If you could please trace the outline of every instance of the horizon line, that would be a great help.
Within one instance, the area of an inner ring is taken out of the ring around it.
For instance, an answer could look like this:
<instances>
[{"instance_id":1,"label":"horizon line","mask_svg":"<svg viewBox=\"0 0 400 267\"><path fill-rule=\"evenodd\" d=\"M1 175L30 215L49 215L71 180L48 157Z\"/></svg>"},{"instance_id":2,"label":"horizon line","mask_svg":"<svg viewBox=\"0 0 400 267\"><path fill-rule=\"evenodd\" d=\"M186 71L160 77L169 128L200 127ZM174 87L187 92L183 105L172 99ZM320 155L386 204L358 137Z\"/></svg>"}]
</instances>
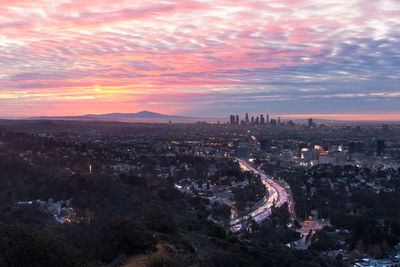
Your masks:
<instances>
[{"instance_id":1,"label":"horizon line","mask_svg":"<svg viewBox=\"0 0 400 267\"><path fill-rule=\"evenodd\" d=\"M286 114L278 113L256 112L248 112L250 117L251 114L264 115L268 114L270 119L280 117L281 119L288 120L294 119L295 120L305 120L310 118L318 120L339 121L343 122L346 121L352 122L353 121L363 121L370 122L377 121L396 122L400 122L400 114L386 113L343 113L311 114ZM238 115L243 118L246 112L237 112L228 114L220 117L216 116L198 115L172 114L161 113L147 110L142 110L135 112L118 112L96 113L89 113L78 115L35 115L31 116L21 115L12 115L0 116L0 119L31 119L36 118L47 117L51 118L64 117L78 117L90 115L120 114L134 114L142 112L149 112L156 113L161 115L174 116L184 116L189 118L187 119L198 119L221 120L229 120L229 115ZM139 119L147 119L145 118L136 118ZM163 119L161 118L154 118L157 119Z\"/></svg>"}]
</instances>

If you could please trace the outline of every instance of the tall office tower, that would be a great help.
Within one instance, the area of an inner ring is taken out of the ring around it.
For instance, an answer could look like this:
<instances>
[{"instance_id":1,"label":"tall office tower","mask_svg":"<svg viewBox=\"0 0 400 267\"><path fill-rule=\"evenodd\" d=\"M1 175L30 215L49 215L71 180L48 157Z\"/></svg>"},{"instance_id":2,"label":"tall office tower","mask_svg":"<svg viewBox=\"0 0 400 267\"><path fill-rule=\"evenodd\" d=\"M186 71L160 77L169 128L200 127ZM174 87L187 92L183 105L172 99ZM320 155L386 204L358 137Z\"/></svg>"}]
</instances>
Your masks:
<instances>
[{"instance_id":1,"label":"tall office tower","mask_svg":"<svg viewBox=\"0 0 400 267\"><path fill-rule=\"evenodd\" d=\"M314 119L310 118L308 120L308 127L312 127L313 125L313 120Z\"/></svg>"},{"instance_id":2,"label":"tall office tower","mask_svg":"<svg viewBox=\"0 0 400 267\"><path fill-rule=\"evenodd\" d=\"M236 124L239 124L240 120L239 122L239 115L236 115Z\"/></svg>"},{"instance_id":3,"label":"tall office tower","mask_svg":"<svg viewBox=\"0 0 400 267\"><path fill-rule=\"evenodd\" d=\"M235 116L234 115L230 115L230 124L233 125L235 124Z\"/></svg>"},{"instance_id":4,"label":"tall office tower","mask_svg":"<svg viewBox=\"0 0 400 267\"><path fill-rule=\"evenodd\" d=\"M246 111L245 118L245 123L248 124L249 122L249 115Z\"/></svg>"},{"instance_id":5,"label":"tall office tower","mask_svg":"<svg viewBox=\"0 0 400 267\"><path fill-rule=\"evenodd\" d=\"M251 123L254 124L254 117L251 117Z\"/></svg>"},{"instance_id":6,"label":"tall office tower","mask_svg":"<svg viewBox=\"0 0 400 267\"><path fill-rule=\"evenodd\" d=\"M269 120L269 114L267 114L266 118L266 122L268 125L270 121Z\"/></svg>"},{"instance_id":7,"label":"tall office tower","mask_svg":"<svg viewBox=\"0 0 400 267\"><path fill-rule=\"evenodd\" d=\"M278 117L278 125L280 125L281 124L280 117Z\"/></svg>"},{"instance_id":8,"label":"tall office tower","mask_svg":"<svg viewBox=\"0 0 400 267\"><path fill-rule=\"evenodd\" d=\"M256 117L255 122L255 124L259 124L259 117Z\"/></svg>"},{"instance_id":9,"label":"tall office tower","mask_svg":"<svg viewBox=\"0 0 400 267\"><path fill-rule=\"evenodd\" d=\"M277 122L275 119L271 119L270 122L271 125L274 126L278 123Z\"/></svg>"},{"instance_id":10,"label":"tall office tower","mask_svg":"<svg viewBox=\"0 0 400 267\"><path fill-rule=\"evenodd\" d=\"M377 156L382 156L384 154L385 146L384 140L377 140Z\"/></svg>"},{"instance_id":11,"label":"tall office tower","mask_svg":"<svg viewBox=\"0 0 400 267\"><path fill-rule=\"evenodd\" d=\"M261 113L260 118L260 122L261 124L265 124L264 114L263 116Z\"/></svg>"}]
</instances>

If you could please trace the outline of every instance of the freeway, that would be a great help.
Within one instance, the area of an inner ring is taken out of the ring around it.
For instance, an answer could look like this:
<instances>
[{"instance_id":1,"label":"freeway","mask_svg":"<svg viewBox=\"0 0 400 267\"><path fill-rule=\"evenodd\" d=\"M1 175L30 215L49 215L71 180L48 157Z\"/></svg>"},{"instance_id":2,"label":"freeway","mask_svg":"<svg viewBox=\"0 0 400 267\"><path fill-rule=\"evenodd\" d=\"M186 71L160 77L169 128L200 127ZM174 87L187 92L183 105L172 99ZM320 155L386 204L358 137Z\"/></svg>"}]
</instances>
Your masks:
<instances>
[{"instance_id":1,"label":"freeway","mask_svg":"<svg viewBox=\"0 0 400 267\"><path fill-rule=\"evenodd\" d=\"M260 176L262 182L265 186L268 193L268 197L264 197L261 204L258 208L247 215L230 221L231 228L230 228L232 232L239 232L243 227L243 221L253 218L257 223L261 224L265 220L271 215L271 209L274 203L276 207L281 207L284 203L289 202L289 208L291 205L289 195L284 188L271 177L267 175L262 171L253 167L247 162L241 159L236 159L239 163L241 168L245 171L249 171L255 174Z\"/></svg>"}]
</instances>

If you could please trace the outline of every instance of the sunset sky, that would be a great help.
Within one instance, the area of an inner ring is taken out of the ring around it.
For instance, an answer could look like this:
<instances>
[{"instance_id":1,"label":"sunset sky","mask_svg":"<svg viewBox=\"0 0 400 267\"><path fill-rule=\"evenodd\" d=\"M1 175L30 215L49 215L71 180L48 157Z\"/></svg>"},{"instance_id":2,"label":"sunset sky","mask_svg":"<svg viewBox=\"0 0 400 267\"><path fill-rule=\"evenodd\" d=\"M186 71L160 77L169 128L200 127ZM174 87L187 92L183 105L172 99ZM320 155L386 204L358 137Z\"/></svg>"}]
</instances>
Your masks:
<instances>
[{"instance_id":1,"label":"sunset sky","mask_svg":"<svg viewBox=\"0 0 400 267\"><path fill-rule=\"evenodd\" d=\"M0 116L79 115L88 113L133 112L148 110L161 113L194 116L227 116L231 113L241 114L245 112L278 114L282 116L305 117L312 115L319 118L400 120L400 0L266 0L258 1L222 0L141 1L97 0L62 1L54 0L0 0Z\"/></svg>"}]
</instances>

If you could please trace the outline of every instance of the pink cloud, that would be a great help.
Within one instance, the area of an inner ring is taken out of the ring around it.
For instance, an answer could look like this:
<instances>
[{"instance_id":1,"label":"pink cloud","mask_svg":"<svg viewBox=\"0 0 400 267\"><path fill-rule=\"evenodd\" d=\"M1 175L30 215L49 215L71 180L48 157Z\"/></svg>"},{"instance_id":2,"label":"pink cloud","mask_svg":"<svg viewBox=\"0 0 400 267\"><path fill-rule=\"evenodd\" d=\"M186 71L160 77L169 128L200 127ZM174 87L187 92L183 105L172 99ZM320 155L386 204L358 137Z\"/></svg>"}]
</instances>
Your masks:
<instances>
[{"instance_id":1,"label":"pink cloud","mask_svg":"<svg viewBox=\"0 0 400 267\"><path fill-rule=\"evenodd\" d=\"M398 3L393 0L386 0L384 4L371 4L363 0L346 3L339 1L322 2L311 0L239 1L228 0L214 1L172 1L162 4L154 0L145 1L91 0L74 1L0 0L0 37L0 86L0 104L10 101L7 97L11 94L26 102L26 95L44 102L47 94L49 102L56 94L58 100L76 95L102 98L111 95L117 100L120 94L128 94L130 90L156 98L175 99L183 101L187 88L214 96L215 90L238 90L236 86L250 90L270 90L266 84L277 83L271 73L280 72L284 83L287 78L283 70L310 66L317 63L336 64L344 59L335 58L345 49L343 44L356 40L384 38L397 34L394 29L400 25L398 18L400 11ZM95 85L111 92L97 95L92 90ZM173 92L173 96L152 94L153 90ZM258 88L253 84L262 84Z\"/></svg>"}]
</instances>

